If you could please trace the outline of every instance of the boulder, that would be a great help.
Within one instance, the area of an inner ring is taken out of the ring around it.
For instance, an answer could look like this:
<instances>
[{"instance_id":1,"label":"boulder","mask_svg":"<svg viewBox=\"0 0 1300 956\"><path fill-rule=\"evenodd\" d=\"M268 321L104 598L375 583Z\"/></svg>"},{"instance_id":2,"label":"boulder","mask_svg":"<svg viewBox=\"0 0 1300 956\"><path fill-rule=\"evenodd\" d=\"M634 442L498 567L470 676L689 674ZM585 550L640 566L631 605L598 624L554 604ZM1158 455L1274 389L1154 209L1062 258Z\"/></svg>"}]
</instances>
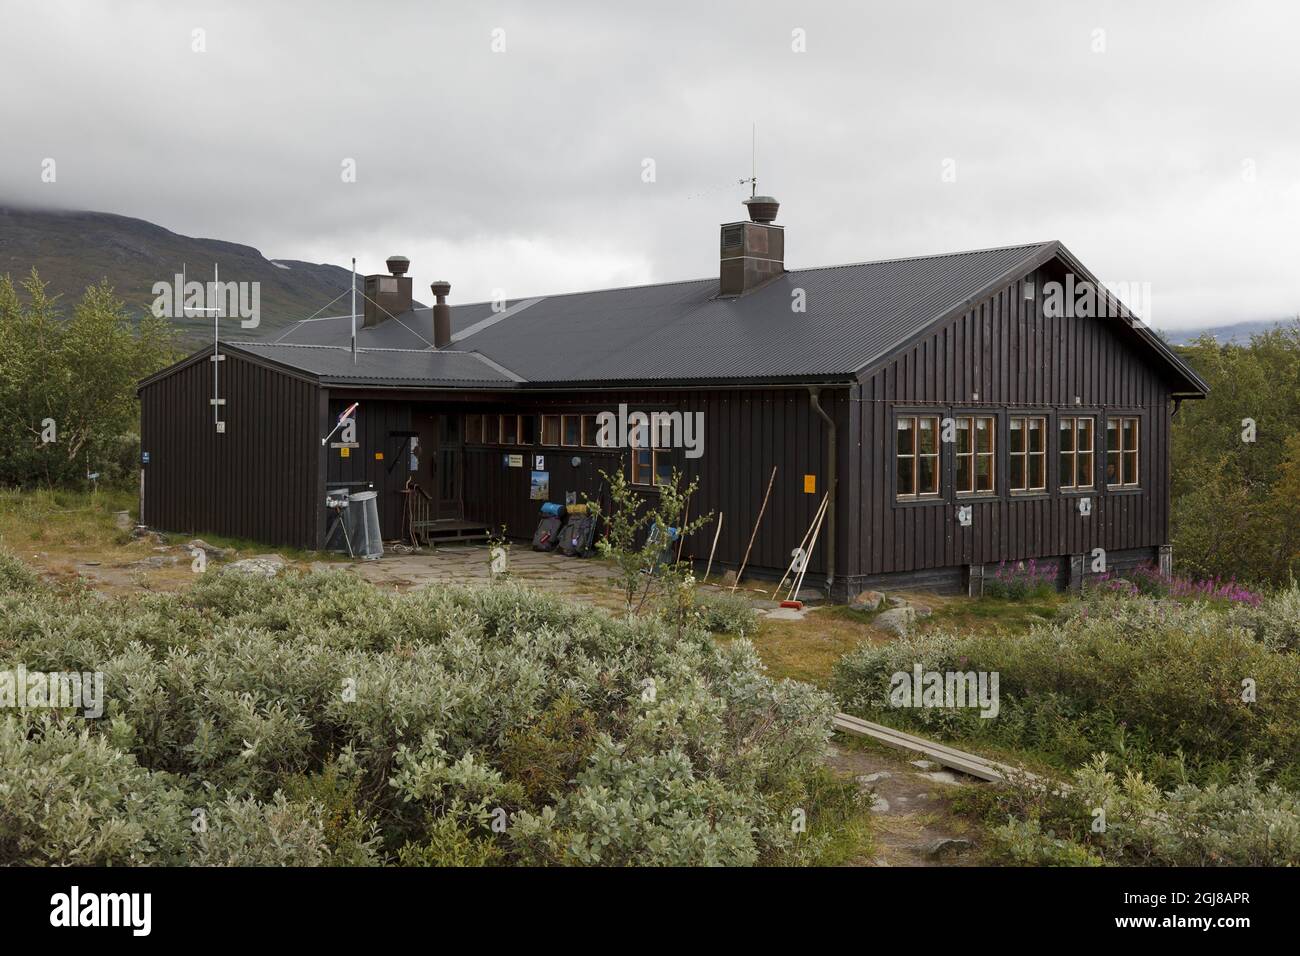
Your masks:
<instances>
[{"instance_id":1,"label":"boulder","mask_svg":"<svg viewBox=\"0 0 1300 956\"><path fill-rule=\"evenodd\" d=\"M896 596L888 596L888 605L892 608L908 607L908 603L904 598Z\"/></svg>"},{"instance_id":2,"label":"boulder","mask_svg":"<svg viewBox=\"0 0 1300 956\"><path fill-rule=\"evenodd\" d=\"M924 846L923 852L926 857L933 859L956 856L968 851L973 848L973 843L969 840L961 838L940 838Z\"/></svg>"},{"instance_id":3,"label":"boulder","mask_svg":"<svg viewBox=\"0 0 1300 956\"><path fill-rule=\"evenodd\" d=\"M861 592L850 601L850 609L858 611L876 611L884 601L885 597L880 591L867 590Z\"/></svg>"},{"instance_id":4,"label":"boulder","mask_svg":"<svg viewBox=\"0 0 1300 956\"><path fill-rule=\"evenodd\" d=\"M913 609L917 618L922 619L930 617L932 614L932 610L930 607L922 605L914 605Z\"/></svg>"},{"instance_id":5,"label":"boulder","mask_svg":"<svg viewBox=\"0 0 1300 956\"><path fill-rule=\"evenodd\" d=\"M226 549L216 547L209 544L201 539L196 538L189 541L185 546L188 550L200 550L204 552L209 559L223 559L229 556L230 552Z\"/></svg>"},{"instance_id":6,"label":"boulder","mask_svg":"<svg viewBox=\"0 0 1300 956\"><path fill-rule=\"evenodd\" d=\"M229 571L237 573L268 578L275 577L286 565L285 559L276 553L266 555L260 555L234 562L227 567Z\"/></svg>"},{"instance_id":7,"label":"boulder","mask_svg":"<svg viewBox=\"0 0 1300 956\"><path fill-rule=\"evenodd\" d=\"M737 582L737 576L735 570L728 570L723 575L721 581L722 585L729 588Z\"/></svg>"},{"instance_id":8,"label":"boulder","mask_svg":"<svg viewBox=\"0 0 1300 956\"><path fill-rule=\"evenodd\" d=\"M915 623L916 617L914 610L909 607L895 607L880 614L872 621L873 625L887 632L899 637L905 637Z\"/></svg>"}]
</instances>

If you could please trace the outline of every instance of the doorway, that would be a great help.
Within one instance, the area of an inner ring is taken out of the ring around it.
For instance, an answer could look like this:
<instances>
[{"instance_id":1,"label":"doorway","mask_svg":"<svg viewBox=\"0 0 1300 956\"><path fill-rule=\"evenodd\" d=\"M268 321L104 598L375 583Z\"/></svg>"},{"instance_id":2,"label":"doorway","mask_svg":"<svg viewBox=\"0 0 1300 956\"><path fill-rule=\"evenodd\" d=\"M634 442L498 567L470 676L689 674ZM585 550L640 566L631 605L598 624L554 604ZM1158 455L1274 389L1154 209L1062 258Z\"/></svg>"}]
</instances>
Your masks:
<instances>
[{"instance_id":1,"label":"doorway","mask_svg":"<svg viewBox=\"0 0 1300 956\"><path fill-rule=\"evenodd\" d=\"M420 486L429 497L434 521L459 521L463 518L462 471L462 456L463 440L460 415L417 414L415 425L418 436L416 477Z\"/></svg>"}]
</instances>

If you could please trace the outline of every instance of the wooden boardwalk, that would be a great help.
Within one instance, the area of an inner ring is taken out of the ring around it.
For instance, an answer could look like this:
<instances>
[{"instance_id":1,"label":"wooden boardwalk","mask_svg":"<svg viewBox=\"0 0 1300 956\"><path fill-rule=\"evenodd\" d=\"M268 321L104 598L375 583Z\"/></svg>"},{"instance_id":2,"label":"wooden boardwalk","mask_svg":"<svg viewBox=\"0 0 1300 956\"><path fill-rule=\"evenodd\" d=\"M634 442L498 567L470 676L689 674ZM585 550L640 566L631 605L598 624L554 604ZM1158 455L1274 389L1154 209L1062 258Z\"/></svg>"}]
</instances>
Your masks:
<instances>
[{"instance_id":1,"label":"wooden boardwalk","mask_svg":"<svg viewBox=\"0 0 1300 956\"><path fill-rule=\"evenodd\" d=\"M1033 775L1008 765L987 760L981 757L888 727L839 712L834 718L834 728L845 732L867 737L888 746L921 754L945 766L989 782L1004 782L1015 778L1024 779L1035 779Z\"/></svg>"}]
</instances>

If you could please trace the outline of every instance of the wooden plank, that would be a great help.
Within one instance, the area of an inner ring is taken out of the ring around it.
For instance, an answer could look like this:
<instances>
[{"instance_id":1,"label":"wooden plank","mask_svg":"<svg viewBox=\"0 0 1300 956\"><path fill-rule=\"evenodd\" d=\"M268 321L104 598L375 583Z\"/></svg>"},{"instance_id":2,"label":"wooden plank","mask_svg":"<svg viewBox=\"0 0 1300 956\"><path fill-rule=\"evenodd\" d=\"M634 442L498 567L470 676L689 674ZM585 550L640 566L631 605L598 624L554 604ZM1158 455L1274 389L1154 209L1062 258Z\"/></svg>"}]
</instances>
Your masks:
<instances>
[{"instance_id":1,"label":"wooden plank","mask_svg":"<svg viewBox=\"0 0 1300 956\"><path fill-rule=\"evenodd\" d=\"M921 754L949 767L990 782L1004 782L1015 776L1033 776L1008 765L987 761L977 756L878 724L860 719L847 714L839 713L834 716L834 726L839 730L868 737L888 746Z\"/></svg>"}]
</instances>

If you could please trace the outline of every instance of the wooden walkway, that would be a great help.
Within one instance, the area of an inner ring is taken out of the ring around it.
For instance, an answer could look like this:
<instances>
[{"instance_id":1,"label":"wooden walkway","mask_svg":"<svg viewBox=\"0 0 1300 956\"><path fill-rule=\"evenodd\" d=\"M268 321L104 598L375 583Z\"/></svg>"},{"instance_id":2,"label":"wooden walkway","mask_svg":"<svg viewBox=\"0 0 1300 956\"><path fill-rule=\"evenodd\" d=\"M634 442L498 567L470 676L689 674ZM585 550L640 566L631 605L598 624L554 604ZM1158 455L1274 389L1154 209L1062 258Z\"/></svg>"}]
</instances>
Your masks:
<instances>
[{"instance_id":1,"label":"wooden walkway","mask_svg":"<svg viewBox=\"0 0 1300 956\"><path fill-rule=\"evenodd\" d=\"M1033 775L1008 765L986 760L978 756L843 713L837 713L834 718L834 728L845 732L867 737L888 746L921 754L945 766L989 782L1003 782L1014 778L1025 779L1036 779Z\"/></svg>"}]
</instances>

